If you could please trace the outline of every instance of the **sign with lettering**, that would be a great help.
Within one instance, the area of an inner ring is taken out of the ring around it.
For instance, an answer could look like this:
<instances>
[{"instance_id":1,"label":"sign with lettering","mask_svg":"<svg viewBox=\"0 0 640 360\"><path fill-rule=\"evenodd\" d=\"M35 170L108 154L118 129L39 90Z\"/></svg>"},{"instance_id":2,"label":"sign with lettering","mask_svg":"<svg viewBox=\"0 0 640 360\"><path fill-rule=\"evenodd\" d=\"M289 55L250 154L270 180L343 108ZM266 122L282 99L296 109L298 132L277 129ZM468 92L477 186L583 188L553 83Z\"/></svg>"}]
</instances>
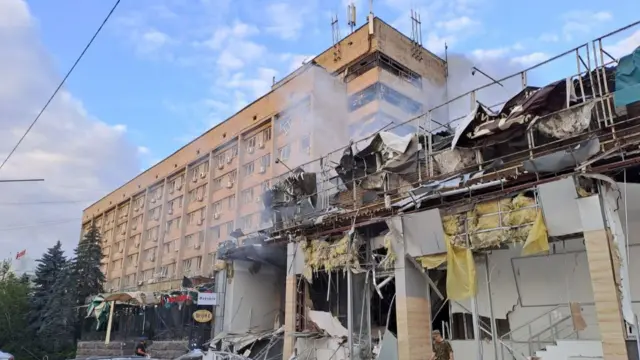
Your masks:
<instances>
[{"instance_id":1,"label":"sign with lettering","mask_svg":"<svg viewBox=\"0 0 640 360\"><path fill-rule=\"evenodd\" d=\"M193 319L197 322L201 323L205 323L211 321L213 317L213 315L210 311L206 310L198 310L193 313Z\"/></svg>"},{"instance_id":2,"label":"sign with lettering","mask_svg":"<svg viewBox=\"0 0 640 360\"><path fill-rule=\"evenodd\" d=\"M217 305L217 294L215 293L198 293L197 305Z\"/></svg>"}]
</instances>

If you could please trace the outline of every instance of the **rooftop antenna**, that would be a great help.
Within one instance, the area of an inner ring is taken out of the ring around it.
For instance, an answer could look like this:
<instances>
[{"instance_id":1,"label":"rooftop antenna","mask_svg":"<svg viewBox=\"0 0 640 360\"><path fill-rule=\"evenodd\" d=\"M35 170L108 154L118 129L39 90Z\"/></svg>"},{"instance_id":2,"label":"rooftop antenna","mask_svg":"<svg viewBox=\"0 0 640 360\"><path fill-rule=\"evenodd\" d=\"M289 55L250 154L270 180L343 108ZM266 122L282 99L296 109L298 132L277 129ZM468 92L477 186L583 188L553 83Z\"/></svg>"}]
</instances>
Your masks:
<instances>
[{"instance_id":1,"label":"rooftop antenna","mask_svg":"<svg viewBox=\"0 0 640 360\"><path fill-rule=\"evenodd\" d=\"M373 14L373 0L370 0L369 3L369 11L370 9L369 13L372 14Z\"/></svg>"},{"instance_id":2,"label":"rooftop antenna","mask_svg":"<svg viewBox=\"0 0 640 360\"><path fill-rule=\"evenodd\" d=\"M412 27L411 34L411 39L413 44L412 48L412 55L416 60L421 61L422 59L422 36L420 15L415 9L411 9L410 15Z\"/></svg>"},{"instance_id":3,"label":"rooftop antenna","mask_svg":"<svg viewBox=\"0 0 640 360\"><path fill-rule=\"evenodd\" d=\"M350 28L350 31L352 34L356 25L356 9L355 4L351 3L347 5L347 14L348 24Z\"/></svg>"},{"instance_id":4,"label":"rooftop antenna","mask_svg":"<svg viewBox=\"0 0 640 360\"><path fill-rule=\"evenodd\" d=\"M335 45L339 42L341 38L340 33L338 19L338 15L336 14L337 15L332 15L332 19L331 23L332 29L332 35L333 39L332 41L333 45Z\"/></svg>"}]
</instances>

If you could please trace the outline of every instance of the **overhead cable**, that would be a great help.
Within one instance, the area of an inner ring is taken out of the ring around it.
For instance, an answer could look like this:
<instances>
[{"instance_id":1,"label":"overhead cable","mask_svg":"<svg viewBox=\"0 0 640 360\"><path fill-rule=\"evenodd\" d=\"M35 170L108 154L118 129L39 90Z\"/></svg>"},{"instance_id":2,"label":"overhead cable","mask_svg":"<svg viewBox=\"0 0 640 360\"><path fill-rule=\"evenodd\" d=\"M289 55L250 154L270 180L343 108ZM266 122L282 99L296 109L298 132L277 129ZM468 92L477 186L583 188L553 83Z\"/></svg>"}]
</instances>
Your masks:
<instances>
[{"instance_id":1,"label":"overhead cable","mask_svg":"<svg viewBox=\"0 0 640 360\"><path fill-rule=\"evenodd\" d=\"M76 67L96 38L102 29L116 9L121 0L117 0L113 6L81 53L80 54L72 66L66 74L53 93L19 140L0 165L0 171L8 161L42 115L64 84Z\"/></svg>"}]
</instances>

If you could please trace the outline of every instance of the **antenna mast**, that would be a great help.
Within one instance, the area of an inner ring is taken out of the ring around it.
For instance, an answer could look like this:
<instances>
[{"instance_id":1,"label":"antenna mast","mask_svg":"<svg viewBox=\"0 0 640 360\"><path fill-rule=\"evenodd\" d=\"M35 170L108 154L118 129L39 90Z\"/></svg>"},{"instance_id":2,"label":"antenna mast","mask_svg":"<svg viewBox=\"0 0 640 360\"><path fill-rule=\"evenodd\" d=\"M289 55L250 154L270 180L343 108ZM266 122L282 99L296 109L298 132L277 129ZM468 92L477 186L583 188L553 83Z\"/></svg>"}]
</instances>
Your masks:
<instances>
[{"instance_id":1,"label":"antenna mast","mask_svg":"<svg viewBox=\"0 0 640 360\"><path fill-rule=\"evenodd\" d=\"M338 20L338 16L337 14L332 16L331 24L332 28L332 44L335 45L339 42L341 38L340 33Z\"/></svg>"},{"instance_id":2,"label":"antenna mast","mask_svg":"<svg viewBox=\"0 0 640 360\"><path fill-rule=\"evenodd\" d=\"M416 60L421 61L422 59L422 35L420 15L415 9L411 9L410 14L411 22L412 26L411 35L412 45L413 43L412 50L412 55Z\"/></svg>"},{"instance_id":3,"label":"antenna mast","mask_svg":"<svg viewBox=\"0 0 640 360\"><path fill-rule=\"evenodd\" d=\"M356 25L356 9L355 4L351 3L347 6L347 14L348 26L350 27L350 31L352 34Z\"/></svg>"}]
</instances>

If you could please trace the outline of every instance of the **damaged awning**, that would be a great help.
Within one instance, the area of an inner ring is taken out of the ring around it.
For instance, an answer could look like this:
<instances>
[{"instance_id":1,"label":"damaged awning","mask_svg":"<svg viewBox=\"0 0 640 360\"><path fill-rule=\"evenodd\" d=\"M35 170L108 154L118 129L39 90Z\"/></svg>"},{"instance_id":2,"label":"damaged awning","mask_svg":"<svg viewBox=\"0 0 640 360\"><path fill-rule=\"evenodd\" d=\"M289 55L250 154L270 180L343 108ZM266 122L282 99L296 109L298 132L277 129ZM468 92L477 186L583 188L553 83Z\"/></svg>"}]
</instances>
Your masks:
<instances>
[{"instance_id":1,"label":"damaged awning","mask_svg":"<svg viewBox=\"0 0 640 360\"><path fill-rule=\"evenodd\" d=\"M399 136L393 133L385 131L381 131L374 136L364 149L356 152L353 145L348 146L343 153L339 164L335 169L341 179L347 188L352 189L354 179L362 181L367 176L382 172L387 172L399 174L414 172L417 165L418 154L422 147L417 134L411 134L404 136Z\"/></svg>"},{"instance_id":2,"label":"damaged awning","mask_svg":"<svg viewBox=\"0 0 640 360\"><path fill-rule=\"evenodd\" d=\"M461 146L473 146L478 140L488 138L482 144L484 146L509 140L514 136L524 131L532 121L549 116L584 101L575 94L580 84L568 78L557 81L541 88L527 87L511 98L500 111L496 114L478 102L475 107L456 128L456 133L451 144L451 149ZM585 130L585 125L568 127L572 135ZM555 136L554 132L548 130L546 135ZM585 96L585 101L591 101L592 96ZM565 121L575 119L570 117L561 119ZM590 111L586 122L588 126L590 118Z\"/></svg>"}]
</instances>

